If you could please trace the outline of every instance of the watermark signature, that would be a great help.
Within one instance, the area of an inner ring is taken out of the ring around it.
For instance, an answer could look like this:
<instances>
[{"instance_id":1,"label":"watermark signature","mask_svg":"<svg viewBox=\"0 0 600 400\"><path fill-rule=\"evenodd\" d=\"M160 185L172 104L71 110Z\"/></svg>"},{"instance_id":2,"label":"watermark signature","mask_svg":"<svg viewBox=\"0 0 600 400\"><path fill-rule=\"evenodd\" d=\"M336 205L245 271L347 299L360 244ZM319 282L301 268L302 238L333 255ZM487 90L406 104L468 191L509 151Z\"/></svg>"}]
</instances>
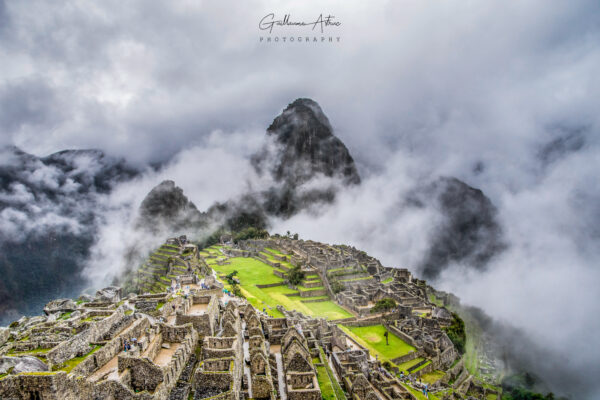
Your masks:
<instances>
[{"instance_id":1,"label":"watermark signature","mask_svg":"<svg viewBox=\"0 0 600 400\"><path fill-rule=\"evenodd\" d=\"M283 19L277 20L276 21L274 13L270 13L261 19L259 26L259 30L268 30L271 34L275 26L281 27L290 26L306 26L310 27L313 32L318 26L322 34L326 27L340 27L341 22L335 21L335 16L329 15L325 17L321 13L317 18L317 19L311 22L299 21L293 21L290 14L286 14Z\"/></svg>"},{"instance_id":2,"label":"watermark signature","mask_svg":"<svg viewBox=\"0 0 600 400\"><path fill-rule=\"evenodd\" d=\"M329 30L328 35L334 29L339 27L343 24L336 19L334 15L328 14L326 15L320 14L316 19L307 21L299 20L293 20L290 14L285 14L282 19L277 19L274 13L269 13L262 18L259 22L259 30L266 32L258 38L260 42L268 43L291 42L320 43L337 43L341 41L341 36L325 36L325 32ZM293 32L290 36L283 33L285 28L290 28ZM306 36L308 35L320 34L319 36ZM279 36L273 36L274 31Z\"/></svg>"}]
</instances>

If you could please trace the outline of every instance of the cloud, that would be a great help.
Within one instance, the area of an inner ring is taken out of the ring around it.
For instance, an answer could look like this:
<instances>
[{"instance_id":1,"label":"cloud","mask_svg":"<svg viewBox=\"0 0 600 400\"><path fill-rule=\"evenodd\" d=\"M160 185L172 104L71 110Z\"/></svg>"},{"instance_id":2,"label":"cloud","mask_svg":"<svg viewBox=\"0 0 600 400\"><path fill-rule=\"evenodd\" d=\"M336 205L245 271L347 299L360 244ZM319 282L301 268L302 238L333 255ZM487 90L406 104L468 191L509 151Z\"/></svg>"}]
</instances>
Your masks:
<instances>
[{"instance_id":1,"label":"cloud","mask_svg":"<svg viewBox=\"0 0 600 400\"><path fill-rule=\"evenodd\" d=\"M317 240L358 245L391 266L417 266L441 217L435 207L407 212L398 203L412 187L440 176L454 176L484 191L496 206L510 247L484 272L466 272L465 266L456 265L435 283L460 295L464 300L518 326L548 348L571 349L569 367L586 377L585 390L596 385L587 366L598 355L597 324L591 316L598 314L599 253L597 170L599 166L597 95L600 90L600 5L594 1L549 2L538 0L517 3L448 1L441 4L418 1L366 3L352 0L286 4L276 1L226 2L210 3L179 0L162 3L104 1L95 4L67 1L49 5L41 1L0 1L0 144L16 144L39 156L67 148L98 148L141 165L157 162L167 163L158 173L148 171L133 184L120 186L103 204L104 225L98 236L96 268L116 268L125 245L136 240L127 229L141 198L162 179L173 179L200 209L266 184L251 173L246 158L261 146L262 132L287 103L298 97L312 97L320 103L335 131L358 163L363 184L340 195L336 206L318 213L302 214L287 221L274 221L275 229L296 231ZM341 22L339 44L259 43L258 20L270 11L307 20L331 11ZM5 211L3 227L21 226L21 208ZM52 170L41 169L29 178L34 184L53 185ZM2 193L3 199L26 200L28 191L16 185ZM77 180L59 182L64 193L75 191ZM48 213L47 223L63 223Z\"/></svg>"},{"instance_id":2,"label":"cloud","mask_svg":"<svg viewBox=\"0 0 600 400\"><path fill-rule=\"evenodd\" d=\"M133 180L118 184L102 203L103 209L98 212L101 219L95 243L83 274L88 280L96 285L108 284L125 270L136 266L145 260L146 256L173 234L186 234L201 237L203 232L173 232L164 227L157 232L150 232L139 228L137 223L139 207L147 194L157 185L164 180L172 180L183 189L185 195L203 212L216 202L222 202L236 198L253 189L253 185L262 185L250 164L250 157L264 142L264 132L250 131L227 133L216 131L211 133L201 145L187 147L177 154L158 171L149 168L142 174ZM209 235L214 227L209 226L204 234ZM135 254L134 260L128 259L131 254Z\"/></svg>"}]
</instances>

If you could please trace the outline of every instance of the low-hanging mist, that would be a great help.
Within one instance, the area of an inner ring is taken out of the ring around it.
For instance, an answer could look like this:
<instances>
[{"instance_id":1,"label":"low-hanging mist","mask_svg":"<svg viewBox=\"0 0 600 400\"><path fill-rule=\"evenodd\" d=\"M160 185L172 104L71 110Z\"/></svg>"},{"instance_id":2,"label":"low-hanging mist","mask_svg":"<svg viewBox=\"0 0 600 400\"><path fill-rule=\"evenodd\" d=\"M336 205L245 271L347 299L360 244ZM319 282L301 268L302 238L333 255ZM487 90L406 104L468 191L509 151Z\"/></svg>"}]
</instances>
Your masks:
<instances>
[{"instance_id":1,"label":"low-hanging mist","mask_svg":"<svg viewBox=\"0 0 600 400\"><path fill-rule=\"evenodd\" d=\"M200 211L281 185L270 176L257 174L251 158L265 146L265 129L288 102L299 97L313 97L323 108L336 135L345 143L356 164L361 185L346 185L328 176L315 176L298 189L297 196L336 188L335 202L269 216L270 232L298 232L301 238L357 245L390 266L402 266L435 279L435 285L458 294L464 303L478 306L503 323L516 327L543 351L527 353L528 346L515 346L534 358L545 353L543 377L578 398L600 398L598 382L600 282L600 190L597 185L600 154L598 108L600 56L600 4L595 0L506 2L497 0L476 3L454 0L436 4L419 1L329 1L315 2L249 1L193 2L182 0L156 3L110 0L93 4L65 0L57 2L0 0L0 145L15 145L34 156L31 166L20 171L18 183L2 175L0 218L4 257L24 258L30 250L23 240L35 233L37 249L52 249L59 245L72 256L68 264L52 264L70 278L51 283L32 273L30 279L51 298L110 282L128 267L125 256L132 249L142 255L176 232L161 231L150 234L135 228L140 205L150 190L165 180L173 180ZM452 240L439 228L452 226L442 204L423 189L453 177L482 192L494 209L480 205L498 224L475 238L497 238L489 248L471 248L476 257L450 257L440 270L425 270L433 244ZM264 46L258 40L258 20L270 12L310 20L320 13L336 14L341 42L329 46L292 43ZM124 180L111 178L109 192L93 184L98 176L97 157L84 156L65 172L40 160L52 152L74 148L96 148L131 164L133 173ZM19 298L7 278L28 274L9 259L0 289ZM0 165L18 169L12 152L1 152ZM88 235L84 246L74 246L71 237L83 229ZM79 169L90 191L79 189L72 177ZM409 200L420 192L419 207ZM511 333L504 336L515 342L520 334ZM76 289L68 290L68 282L77 281Z\"/></svg>"},{"instance_id":2,"label":"low-hanging mist","mask_svg":"<svg viewBox=\"0 0 600 400\"><path fill-rule=\"evenodd\" d=\"M600 273L595 267L600 259L596 245L598 237L596 224L599 210L592 199L599 199L595 189L587 184L592 178L598 149L589 132L581 135L583 145L574 150L558 149L550 163L540 153L545 147L531 149L532 163L537 163L531 185L517 190L512 186L493 181L494 218L498 221L499 248L481 266L474 265L469 257L460 262L449 261L435 274L432 283L459 296L465 305L475 305L494 317L502 341L520 349L518 359L522 366L529 366L548 382L552 390L588 397L595 389L591 372L597 372L595 344L599 322L589 316L599 311L597 286L600 282ZM333 204L310 207L291 216L267 218L271 232L297 232L303 238L333 243L345 243L364 249L387 265L408 268L423 276L432 247L447 217L445 208L437 201L423 201L416 207L410 200L416 192L439 180L443 173L424 166L422 159L409 152L397 151L384 168L376 172L366 170L361 185L344 185L342 181L317 175L300 187L299 191L336 184L339 188ZM258 132L230 134L215 132L209 144L184 150L158 172L149 170L142 178L118 186L110 197L112 206L106 216L85 275L97 282L114 277L124 268L123 255L134 246L144 255L164 241L164 235L176 233L143 234L135 228L136 211L145 194L163 179L172 179L202 211L215 202L259 192L273 183L268 176L258 174L252 165L252 156L266 143ZM542 352L550 366L562 365L564 369L537 367L534 361ZM211 226L195 235L209 234L216 226Z\"/></svg>"}]
</instances>

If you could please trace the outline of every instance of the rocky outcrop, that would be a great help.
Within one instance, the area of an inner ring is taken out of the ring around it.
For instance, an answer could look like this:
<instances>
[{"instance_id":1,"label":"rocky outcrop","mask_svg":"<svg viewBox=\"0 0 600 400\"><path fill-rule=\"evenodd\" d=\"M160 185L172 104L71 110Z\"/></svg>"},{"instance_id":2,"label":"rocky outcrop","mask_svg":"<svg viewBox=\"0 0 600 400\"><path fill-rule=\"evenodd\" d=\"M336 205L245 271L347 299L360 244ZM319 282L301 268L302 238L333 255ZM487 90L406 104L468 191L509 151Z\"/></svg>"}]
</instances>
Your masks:
<instances>
[{"instance_id":1,"label":"rocky outcrop","mask_svg":"<svg viewBox=\"0 0 600 400\"><path fill-rule=\"evenodd\" d=\"M40 372L49 370L46 364L36 357L32 356L25 356L21 357L0 357L0 374L4 374L9 372L9 369L12 374L16 374L24 372Z\"/></svg>"},{"instance_id":2,"label":"rocky outcrop","mask_svg":"<svg viewBox=\"0 0 600 400\"><path fill-rule=\"evenodd\" d=\"M95 295L96 300L103 302L117 302L121 300L121 287L111 286L98 290Z\"/></svg>"},{"instance_id":3,"label":"rocky outcrop","mask_svg":"<svg viewBox=\"0 0 600 400\"><path fill-rule=\"evenodd\" d=\"M48 315L56 313L69 312L75 311L77 308L76 304L70 299L58 299L48 302L44 308L44 312Z\"/></svg>"}]
</instances>

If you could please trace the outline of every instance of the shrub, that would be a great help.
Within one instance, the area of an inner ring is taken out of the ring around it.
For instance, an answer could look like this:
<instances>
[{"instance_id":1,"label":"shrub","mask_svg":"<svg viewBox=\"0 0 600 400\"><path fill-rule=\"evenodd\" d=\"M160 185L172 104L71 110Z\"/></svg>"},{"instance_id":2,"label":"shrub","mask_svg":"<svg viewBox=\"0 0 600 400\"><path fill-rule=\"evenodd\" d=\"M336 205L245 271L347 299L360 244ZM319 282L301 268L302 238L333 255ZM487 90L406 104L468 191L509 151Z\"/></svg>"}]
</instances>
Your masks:
<instances>
[{"instance_id":1,"label":"shrub","mask_svg":"<svg viewBox=\"0 0 600 400\"><path fill-rule=\"evenodd\" d=\"M376 313L389 311L395 308L396 308L397 305L395 300L391 298L383 298L385 299L378 300L375 305L371 308L370 312L372 313Z\"/></svg>"},{"instance_id":2,"label":"shrub","mask_svg":"<svg viewBox=\"0 0 600 400\"><path fill-rule=\"evenodd\" d=\"M302 271L300 266L294 266L288 273L288 274L287 278L289 283L293 285L299 285L305 278L305 273Z\"/></svg>"},{"instance_id":3,"label":"shrub","mask_svg":"<svg viewBox=\"0 0 600 400\"><path fill-rule=\"evenodd\" d=\"M453 317L451 325L448 327L443 328L447 335L454 345L457 350L460 354L464 354L465 350L466 336L464 321L460 318L458 314L452 312L452 317Z\"/></svg>"},{"instance_id":4,"label":"shrub","mask_svg":"<svg viewBox=\"0 0 600 400\"><path fill-rule=\"evenodd\" d=\"M345 288L343 284L336 280L335 280L331 282L331 288L334 294L336 294L343 291Z\"/></svg>"},{"instance_id":5,"label":"shrub","mask_svg":"<svg viewBox=\"0 0 600 400\"><path fill-rule=\"evenodd\" d=\"M253 239L263 239L269 237L269 232L264 229L257 228L252 226L244 229L238 232L233 235L233 241L236 243L242 240Z\"/></svg>"}]
</instances>

